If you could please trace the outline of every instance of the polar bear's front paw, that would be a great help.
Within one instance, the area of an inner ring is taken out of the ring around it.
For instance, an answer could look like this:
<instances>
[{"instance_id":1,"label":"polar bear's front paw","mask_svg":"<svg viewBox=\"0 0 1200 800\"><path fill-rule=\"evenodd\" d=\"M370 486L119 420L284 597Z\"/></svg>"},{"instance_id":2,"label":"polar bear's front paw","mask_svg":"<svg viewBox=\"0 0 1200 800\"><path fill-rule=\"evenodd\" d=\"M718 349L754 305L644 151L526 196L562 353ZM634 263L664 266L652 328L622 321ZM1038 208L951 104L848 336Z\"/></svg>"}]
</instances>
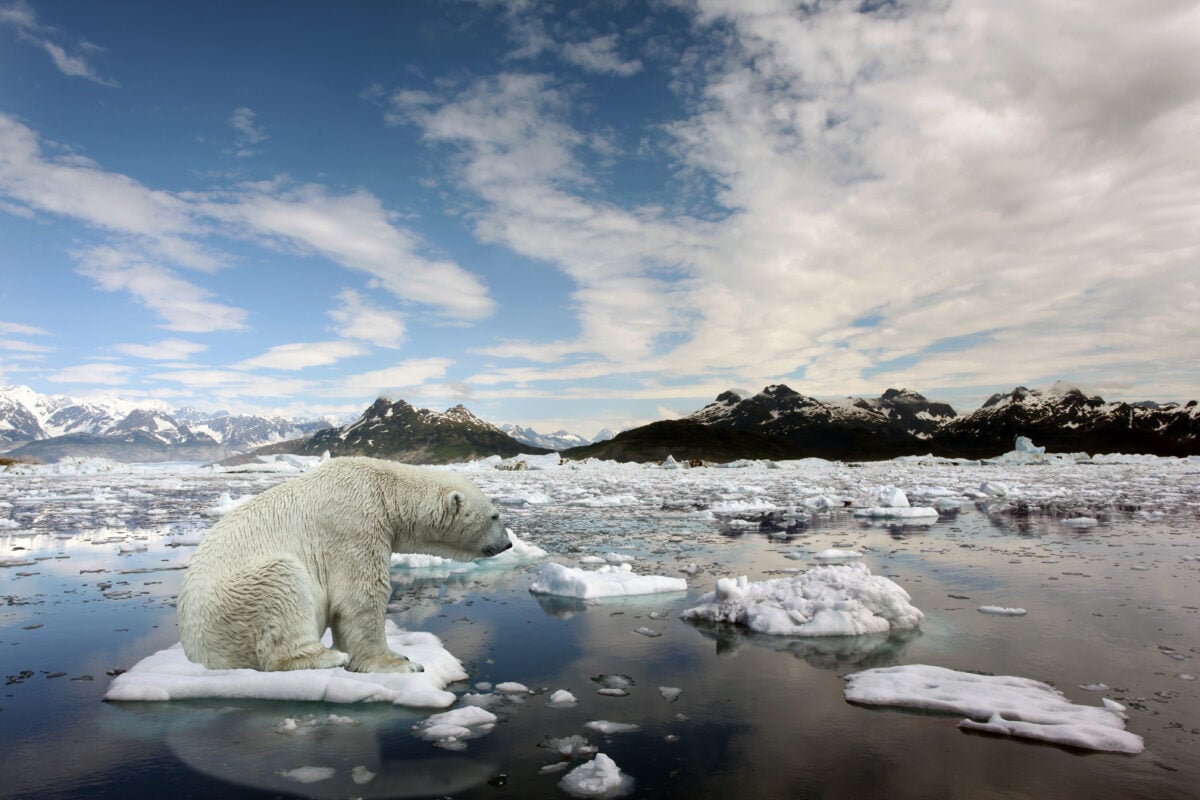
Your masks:
<instances>
[{"instance_id":1,"label":"polar bear's front paw","mask_svg":"<svg viewBox=\"0 0 1200 800\"><path fill-rule=\"evenodd\" d=\"M266 667L266 671L284 671L333 668L347 665L351 659L347 653L337 650L326 648L318 644L304 648L294 655L277 658L269 662Z\"/></svg>"},{"instance_id":2,"label":"polar bear's front paw","mask_svg":"<svg viewBox=\"0 0 1200 800\"><path fill-rule=\"evenodd\" d=\"M424 672L423 666L402 656L390 654L363 659L353 659L348 668L352 671L366 673L401 673Z\"/></svg>"}]
</instances>

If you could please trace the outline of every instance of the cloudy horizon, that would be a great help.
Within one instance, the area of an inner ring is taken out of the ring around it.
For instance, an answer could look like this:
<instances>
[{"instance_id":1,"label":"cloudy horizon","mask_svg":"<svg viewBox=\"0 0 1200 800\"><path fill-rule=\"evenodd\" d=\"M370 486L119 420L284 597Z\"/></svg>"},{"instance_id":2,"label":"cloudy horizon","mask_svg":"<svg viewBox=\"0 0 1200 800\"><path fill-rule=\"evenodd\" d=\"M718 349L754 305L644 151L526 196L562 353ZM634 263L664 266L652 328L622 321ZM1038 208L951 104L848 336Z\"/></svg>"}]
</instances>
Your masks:
<instances>
[{"instance_id":1,"label":"cloudy horizon","mask_svg":"<svg viewBox=\"0 0 1200 800\"><path fill-rule=\"evenodd\" d=\"M308 416L357 414L380 394L438 410L461 402L488 421L593 435L692 412L733 386L750 393L779 382L812 397L877 396L889 387L911 389L969 412L992 393L1069 381L1111 400L1187 401L1199 395L1200 276L1200 5L1164 0L1066 6L1016 2L813 3L664 0L560 7L536 0L317 6L264 3L219 14L209 4L0 2L0 226L5 280L0 285L0 381L55 395L108 393L201 408Z\"/></svg>"}]
</instances>

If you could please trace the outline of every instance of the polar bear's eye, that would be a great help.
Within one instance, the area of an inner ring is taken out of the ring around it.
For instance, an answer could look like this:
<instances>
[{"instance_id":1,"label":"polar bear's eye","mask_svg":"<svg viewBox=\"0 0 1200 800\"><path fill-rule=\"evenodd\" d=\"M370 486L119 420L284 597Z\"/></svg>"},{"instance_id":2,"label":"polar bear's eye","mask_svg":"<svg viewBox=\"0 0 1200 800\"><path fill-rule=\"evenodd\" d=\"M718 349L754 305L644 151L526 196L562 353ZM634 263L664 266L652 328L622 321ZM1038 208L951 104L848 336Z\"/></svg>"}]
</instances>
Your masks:
<instances>
[{"instance_id":1,"label":"polar bear's eye","mask_svg":"<svg viewBox=\"0 0 1200 800\"><path fill-rule=\"evenodd\" d=\"M491 515L491 519L494 520L498 520L500 516L498 512L496 512Z\"/></svg>"}]
</instances>

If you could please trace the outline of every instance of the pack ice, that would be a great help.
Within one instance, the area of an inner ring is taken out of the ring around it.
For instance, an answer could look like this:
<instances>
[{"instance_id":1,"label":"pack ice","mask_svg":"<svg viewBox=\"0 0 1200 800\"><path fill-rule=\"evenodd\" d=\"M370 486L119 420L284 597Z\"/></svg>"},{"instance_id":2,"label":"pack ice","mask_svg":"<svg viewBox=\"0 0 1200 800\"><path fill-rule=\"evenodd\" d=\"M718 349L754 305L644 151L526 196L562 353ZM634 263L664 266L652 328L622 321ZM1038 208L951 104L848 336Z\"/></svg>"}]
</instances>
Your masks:
<instances>
[{"instance_id":1,"label":"pack ice","mask_svg":"<svg viewBox=\"0 0 1200 800\"><path fill-rule=\"evenodd\" d=\"M738 624L758 633L789 636L855 636L915 628L925 615L910 603L910 594L888 578L873 575L864 564L855 564L819 566L797 575L752 583L746 576L718 579L715 590L700 597L700 604L683 612L684 619Z\"/></svg>"}]
</instances>

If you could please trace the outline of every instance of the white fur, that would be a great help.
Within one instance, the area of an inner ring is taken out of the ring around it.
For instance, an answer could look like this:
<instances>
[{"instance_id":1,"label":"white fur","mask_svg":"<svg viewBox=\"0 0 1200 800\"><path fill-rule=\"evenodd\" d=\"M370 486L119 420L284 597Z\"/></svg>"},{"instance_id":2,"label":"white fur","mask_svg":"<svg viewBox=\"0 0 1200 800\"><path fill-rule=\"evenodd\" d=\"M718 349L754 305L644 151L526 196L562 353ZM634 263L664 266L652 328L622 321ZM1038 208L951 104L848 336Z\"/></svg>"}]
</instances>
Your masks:
<instances>
[{"instance_id":1,"label":"white fur","mask_svg":"<svg viewBox=\"0 0 1200 800\"><path fill-rule=\"evenodd\" d=\"M270 671L342 666L357 672L418 672L421 667L389 651L384 633L384 616L390 595L389 564L391 552L419 552L465 560L494 555L511 545L493 505L472 482L455 473L368 458L336 458L314 471L272 488L226 515L203 537L180 586L177 609L181 641L188 659L212 669L247 668ZM320 638L328 626L333 632L333 650L321 645Z\"/></svg>"}]
</instances>

